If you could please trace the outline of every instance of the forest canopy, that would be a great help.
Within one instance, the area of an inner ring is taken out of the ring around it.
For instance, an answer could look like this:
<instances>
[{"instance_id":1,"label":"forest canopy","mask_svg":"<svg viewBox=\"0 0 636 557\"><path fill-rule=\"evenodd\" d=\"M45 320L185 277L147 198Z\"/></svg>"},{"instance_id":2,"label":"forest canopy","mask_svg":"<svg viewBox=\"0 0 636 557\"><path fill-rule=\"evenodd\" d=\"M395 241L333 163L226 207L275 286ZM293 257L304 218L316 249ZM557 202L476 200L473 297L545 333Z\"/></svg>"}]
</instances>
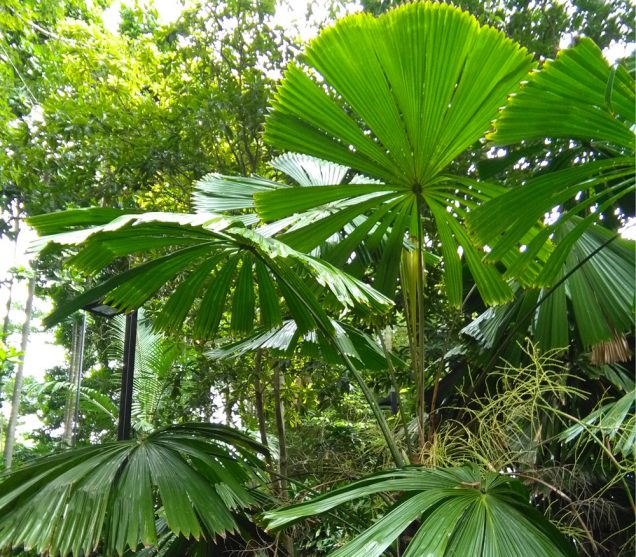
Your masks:
<instances>
[{"instance_id":1,"label":"forest canopy","mask_svg":"<svg viewBox=\"0 0 636 557\"><path fill-rule=\"evenodd\" d=\"M8 0L0 9L0 212L2 327L0 337L0 555L216 555L394 557L469 555L502 557L625 556L634 554L635 408L634 362L635 174L634 6L623 0L452 2L333 1L329 3L238 0L184 3L167 22L152 4L75 0ZM67 356L55 365L43 354L35 374L25 364L42 329ZM25 266L19 250L34 235Z\"/></svg>"}]
</instances>

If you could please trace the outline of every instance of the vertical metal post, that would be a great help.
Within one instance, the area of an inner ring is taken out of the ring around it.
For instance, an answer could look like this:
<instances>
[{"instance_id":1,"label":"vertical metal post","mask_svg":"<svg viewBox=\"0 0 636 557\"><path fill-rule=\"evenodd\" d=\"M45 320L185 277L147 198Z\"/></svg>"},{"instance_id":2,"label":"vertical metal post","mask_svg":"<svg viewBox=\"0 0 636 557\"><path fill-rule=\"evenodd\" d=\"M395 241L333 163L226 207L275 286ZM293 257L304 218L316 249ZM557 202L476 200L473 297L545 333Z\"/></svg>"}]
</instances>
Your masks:
<instances>
[{"instance_id":1,"label":"vertical metal post","mask_svg":"<svg viewBox=\"0 0 636 557\"><path fill-rule=\"evenodd\" d=\"M131 413L133 389L133 384L136 344L137 328L137 309L126 316L126 322L124 344L124 357L122 375L118 430L118 440L126 440L130 439L131 422Z\"/></svg>"}]
</instances>

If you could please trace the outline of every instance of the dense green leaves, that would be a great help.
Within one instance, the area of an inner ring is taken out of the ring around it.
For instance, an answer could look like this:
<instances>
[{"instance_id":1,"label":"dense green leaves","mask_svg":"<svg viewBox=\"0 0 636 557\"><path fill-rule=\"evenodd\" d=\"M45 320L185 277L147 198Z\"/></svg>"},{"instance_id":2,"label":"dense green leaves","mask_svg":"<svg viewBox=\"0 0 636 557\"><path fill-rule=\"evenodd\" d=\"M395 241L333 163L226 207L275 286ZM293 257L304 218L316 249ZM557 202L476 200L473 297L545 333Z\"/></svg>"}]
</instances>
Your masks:
<instances>
[{"instance_id":1,"label":"dense green leaves","mask_svg":"<svg viewBox=\"0 0 636 557\"><path fill-rule=\"evenodd\" d=\"M574 48L562 50L554 61L549 62L527 82L506 107L497 119L494 133L489 136L496 144L504 145L530 140L550 138L565 138L590 139L609 142L629 151L634 149L634 133L630 128L636 120L634 101L634 80L623 66L611 67L596 44L589 39L582 38Z\"/></svg>"},{"instance_id":2,"label":"dense green leaves","mask_svg":"<svg viewBox=\"0 0 636 557\"><path fill-rule=\"evenodd\" d=\"M484 394L482 380L519 336L532 335L541 349L570 346L573 362L583 349L611 352L614 340L633 330L633 249L597 223L616 208L633 188L633 83L627 71L610 68L595 47L586 40L531 75L532 56L494 29L444 3L412 3L378 18L355 15L324 32L288 72L273 104L266 135L276 147L294 150L271 164L301 187L255 176L262 168L261 102L271 81L260 79L256 64L275 69L259 52L275 50L275 32L262 39L251 17L266 25L273 3L256 8L253 1L205 5L187 12L173 27L157 32L153 18L128 10L121 32L145 46L157 44L147 63L164 62L154 79L144 75L123 97L136 112L116 119L118 86L106 95L109 110L90 112L101 103L79 104L66 131L60 114L72 110L72 91L52 94L35 131L36 141L81 134L88 165L78 158L76 185L94 176L101 205L182 206L195 176L194 215L96 209L33 218L46 243L60 244L87 281L87 290L51 315L49 324L98 299L128 311L148 303L158 328L175 332L185 323L188 338L215 339L214 358L235 358L232 367L201 359L193 413L215 405L209 394L222 391L228 417L238 407L244 420L256 406L262 439L267 438L267 417L276 412L283 469L284 428L313 413L318 403L303 404L311 397L357 398L334 383L324 390L304 383L305 376L327 382L340 373L313 360L344 366L360 385L398 467L301 504L266 514L275 528L364 496L387 492L391 507L382 515L378 506L362 503L368 530L334 553L340 556L380 555L394 545L400 555L564 556L573 551L527 502L538 502L561 520L577 536L602 521L566 498L575 490L564 480L549 488L548 469L566 466L575 482L597 465L569 458L567 442L592 431L613 444L616 459L598 468L631 481L619 457L631 458L633 393L597 410L561 436L559 426L570 401L555 395L538 414L523 390L498 430L499 407L493 409L492 436L472 417ZM135 442L92 448L24 469L22 488L8 476L0 486L0 539L57 553L91 551L102 538L106 552L152 544L162 553L178 555L187 536L204 541L237 527L232 508L252 502L241 484L246 475L209 466L207 446L192 430L180 437L171 429ZM410 347L412 370L395 369L373 339L353 327L361 323L350 313L386 314L392 304L366 282L391 298L402 289L404 314L396 310L388 340L403 354ZM478 369L483 357L450 362L456 332L470 313L514 298L512 303L490 309L466 329L489 352L487 369ZM395 437L357 367L372 369L374 386L401 394L399 433ZM255 350L295 359L283 384L275 379L275 403L268 402L268 359L242 357ZM460 464L474 458L492 463L489 474L472 468L403 469L402 439L412 462ZM44 183L66 184L72 145L64 145L61 162L48 161L44 170L61 169L58 178L42 172ZM541 162L534 168L516 168L504 177L512 192L488 181L522 157ZM537 475L530 495L518 481L495 471L528 472ZM454 388L461 374L477 395L464 407ZM138 149L110 152L120 126ZM184 389L180 369L164 390L177 400ZM158 407L152 389L139 395L138 409ZM613 479L606 499L621 508L631 495L615 494ZM176 541L170 549L156 526L165 520ZM250 457L219 445L237 467ZM414 450L408 422L415 408L418 446ZM490 376L485 391L496 402L500 387ZM485 137L516 148L489 151ZM82 95L92 95L90 80L77 76ZM572 379L566 367L558 383L566 393ZM559 220L543 223L545 212L559 210ZM94 66L98 77L111 63L104 59ZM25 121L15 126L19 133L33 132ZM250 178L224 176L237 168ZM515 374L506 369L505 393ZM476 286L482 298L464 296ZM368 461L383 457L375 446ZM283 496L292 494L280 481Z\"/></svg>"},{"instance_id":3,"label":"dense green leaves","mask_svg":"<svg viewBox=\"0 0 636 557\"><path fill-rule=\"evenodd\" d=\"M529 58L523 50L494 30L480 27L469 15L449 6L424 3L417 3L394 10L379 18L363 15L350 16L321 34L306 51L303 60L323 78L326 84L342 97L342 106L299 68L291 67L274 101L274 109L267 123L267 137L278 146L335 161L387 182L410 188L416 183L424 187L451 161L488 130L492 118L511 90L532 65ZM349 107L366 124L363 128L344 109ZM371 130L371 136L363 133L366 126ZM358 56L361 48L366 56Z\"/></svg>"},{"instance_id":4,"label":"dense green leaves","mask_svg":"<svg viewBox=\"0 0 636 557\"><path fill-rule=\"evenodd\" d=\"M562 432L560 438L567 443L574 440L591 436L597 436L597 442L605 443L613 448L615 453L620 453L625 457L633 457L636 447L636 415L633 410L636 403L636 390L631 390L619 399L604 404L583 418L579 422Z\"/></svg>"},{"instance_id":5,"label":"dense green leaves","mask_svg":"<svg viewBox=\"0 0 636 557\"><path fill-rule=\"evenodd\" d=\"M475 465L451 469L435 469L413 468L379 473L303 503L264 514L270 528L278 528L305 517L325 512L344 503L387 491L400 492L405 494L385 516L348 544L331 554L335 557L380 556L411 523L418 520L418 529L405 552L405 556L449 557L453 555L504 557L558 557L575 555L573 548L563 539L556 529L528 505L527 494L520 481L491 472L482 474Z\"/></svg>"},{"instance_id":6,"label":"dense green leaves","mask_svg":"<svg viewBox=\"0 0 636 557\"><path fill-rule=\"evenodd\" d=\"M489 309L477 319L463 329L464 333L476 339L484 351L488 352L496 349L506 353L509 349L516 350L516 343L529 334L542 350L564 349L573 342L585 350L632 330L634 323L634 307L635 285L632 276L635 263L632 243L599 226L594 226L584 232L570 249L557 277L558 281L552 288L528 289L517 288L517 300L507 305ZM570 231L582 221L575 217L557 232L554 243L559 248L561 240L571 238Z\"/></svg>"},{"instance_id":7,"label":"dense green leaves","mask_svg":"<svg viewBox=\"0 0 636 557\"><path fill-rule=\"evenodd\" d=\"M53 555L88 554L100 547L106 555L122 554L127 547L133 548L157 543L155 495L160 503L169 528L175 533L188 537L212 539L215 535L233 531L237 526L232 513L255 502L245 484L262 465L254 453L264 450L258 443L230 428L209 424L183 424L155 432L145 438L93 446L51 456L36 461L11 474L0 475L0 547L7 548L23 546Z\"/></svg>"}]
</instances>

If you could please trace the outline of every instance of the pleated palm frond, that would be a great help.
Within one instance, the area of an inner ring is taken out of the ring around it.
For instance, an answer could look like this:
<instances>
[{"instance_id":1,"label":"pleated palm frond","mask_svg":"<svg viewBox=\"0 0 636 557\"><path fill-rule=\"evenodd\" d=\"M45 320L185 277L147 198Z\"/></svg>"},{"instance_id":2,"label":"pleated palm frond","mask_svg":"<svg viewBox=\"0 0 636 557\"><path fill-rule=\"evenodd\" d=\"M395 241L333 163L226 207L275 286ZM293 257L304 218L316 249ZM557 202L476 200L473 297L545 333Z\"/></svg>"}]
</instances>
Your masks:
<instances>
[{"instance_id":1,"label":"pleated palm frond","mask_svg":"<svg viewBox=\"0 0 636 557\"><path fill-rule=\"evenodd\" d=\"M269 527L276 529L303 518L322 513L348 502L386 492L404 494L394 507L363 533L341 548L330 554L333 557L379 557L414 521L418 528L407 548L401 555L405 557L441 557L460 556L483 557L554 557L575 556L575 552L554 526L528 504L528 493L519 481L510 477L490 472L482 474L475 465L451 469L438 469L410 468L379 473L300 504L270 512L264 514Z\"/></svg>"},{"instance_id":2,"label":"pleated palm frond","mask_svg":"<svg viewBox=\"0 0 636 557\"><path fill-rule=\"evenodd\" d=\"M434 223L442 245L447 292L451 302L458 305L462 298L462 264L459 247L485 301L498 303L511 298L511 290L494 267L482 265L481 258L461 224L465 213L481 200L491 198L503 191L499 186L464 179L448 174L449 165L487 132L496 113L533 65L532 58L525 50L491 27L481 27L472 16L446 4L420 2L402 6L376 18L362 13L342 19L312 42L302 57L304 66L292 65L287 71L266 124L266 139L278 148L307 154L345 166L380 183L324 184L302 189L261 191L254 194L259 215L269 223L333 202L346 203L340 210L283 237L285 242L301 251L308 251L353 222L356 229L342 241L339 250L350 255L363 242L382 247L374 287L392 296L399 271L400 250L406 238L416 236L417 219L426 214Z\"/></svg>"},{"instance_id":3,"label":"pleated palm frond","mask_svg":"<svg viewBox=\"0 0 636 557\"><path fill-rule=\"evenodd\" d=\"M497 261L512 257L508 274L537 286L551 285L556 281L570 249L587 228L598 221L603 212L613 208L622 200L634 195L635 183L634 161L635 145L635 79L621 66L612 69L598 48L590 39L581 39L576 46L560 52L556 59L534 74L512 99L495 122L496 130L490 137L498 146L548 138L576 140L588 145L586 153L580 153L572 166L555 172L542 173L530 179L521 187L516 188L476 209L467 218L470 229L480 244L491 247L486 261ZM537 255L548 245L553 234L575 216L584 216L546 259ZM555 208L560 208L560 217L529 238L526 232ZM537 276L527 276L528 266L537 259L541 260L542 270Z\"/></svg>"},{"instance_id":4,"label":"pleated palm frond","mask_svg":"<svg viewBox=\"0 0 636 557\"><path fill-rule=\"evenodd\" d=\"M516 343L529 334L542 351L565 348L576 341L582 349L589 350L629 333L634 327L634 302L636 291L633 274L636 263L634 244L599 226L595 226L586 230L570 249L557 277L565 280L556 287L525 290L518 289L516 300L506 305L489 309L461 331L474 338L485 352L489 352L505 343L515 352ZM561 241L569 239L569 234L583 219L574 217L556 232L554 243L558 247ZM613 358L611 362L627 360ZM505 353L508 360L512 357L509 353Z\"/></svg>"},{"instance_id":5,"label":"pleated palm frond","mask_svg":"<svg viewBox=\"0 0 636 557\"><path fill-rule=\"evenodd\" d=\"M272 238L266 238L230 219L208 214L147 213L142 215L122 215L108 224L75 230L76 222L86 227L96 214L94 209L87 217L80 209L32 217L29 222L37 229L56 233L40 240L40 246L52 243L75 247L78 251L67 263L92 277L116 260L128 256L138 262L143 255L148 259L86 291L57 309L45 319L45 324L50 325L92 302L100 299L126 312L137 308L164 287L172 286L166 293L167 299L154 324L161 329L179 328L188 315L192 314L194 335L208 339L216 332L226 309L231 311L231 330L242 333L251 331L256 323L269 327L282 324L282 315L288 315L295 320L300 330L309 331L317 328L331 332L332 325L324 308L331 306L375 314L386 313L393 303L367 285L326 263L299 252Z\"/></svg>"},{"instance_id":6,"label":"pleated palm frond","mask_svg":"<svg viewBox=\"0 0 636 557\"><path fill-rule=\"evenodd\" d=\"M294 321L286 320L281 327L264 330L257 330L249 337L236 342L232 342L210 351L206 354L213 359L238 358L248 353L260 350L268 350L288 357L297 351L306 357L320 358L327 363L335 365L342 363L342 358L320 331L312 331L301 335ZM377 342L367 334L349 325L332 321L336 336L340 337L339 345L353 362L358 369L385 370L387 366L386 357ZM393 363L397 366L407 366L398 357L392 354Z\"/></svg>"},{"instance_id":7,"label":"pleated palm frond","mask_svg":"<svg viewBox=\"0 0 636 557\"><path fill-rule=\"evenodd\" d=\"M282 189L289 189L293 187L283 182L273 181L257 176L247 177L229 176L212 173L195 182L192 203L197 213L218 213L255 211L254 193ZM273 168L285 174L300 186L322 185L326 184L333 185L341 184L345 179L349 170L347 167L306 155L291 153L287 153L277 157L270 163ZM357 175L352 178L354 182L362 178Z\"/></svg>"},{"instance_id":8,"label":"pleated palm frond","mask_svg":"<svg viewBox=\"0 0 636 557\"><path fill-rule=\"evenodd\" d=\"M254 193L292 187L287 184L256 176L247 177L222 175L217 173L211 173L194 183L194 191L192 195L192 204L197 214L237 214L241 212L253 218L253 225L259 221L258 217L252 214L255 208L253 197Z\"/></svg>"},{"instance_id":9,"label":"pleated palm frond","mask_svg":"<svg viewBox=\"0 0 636 557\"><path fill-rule=\"evenodd\" d=\"M254 499L246 486L263 464L255 455L265 449L251 438L225 426L200 423L174 426L154 432L145 438L86 447L38 459L14 472L0 475L0 547L4 549L23 547L53 556L90 554L98 549L105 555L122 555L125 549L158 544L156 519L159 507L170 531L185 538L210 539L237 530L234 512L253 505Z\"/></svg>"},{"instance_id":10,"label":"pleated palm frond","mask_svg":"<svg viewBox=\"0 0 636 557\"><path fill-rule=\"evenodd\" d=\"M157 522L158 545L134 551L126 551L123 557L231 557L249 555L253 557L266 557L271 555L271 547L276 545L276 540L261 528L241 515L236 515L236 519L239 529L238 533L229 534L223 538L212 540L187 538L173 534L163 519L159 518ZM261 497L263 504L271 505L272 501L267 497Z\"/></svg>"},{"instance_id":11,"label":"pleated palm frond","mask_svg":"<svg viewBox=\"0 0 636 557\"><path fill-rule=\"evenodd\" d=\"M307 155L295 153L287 153L275 158L271 163L272 167L291 178L295 185L265 179L258 176L246 177L238 177L210 174L195 183L195 189L193 195L193 205L198 213L218 213L240 215L245 224L254 225L259 233L266 236L277 236L280 240L285 240L285 233L290 233L310 225L351 205L347 200L334 201L295 213L287 217L271 223L263 225L255 213L254 194L279 190L293 196L300 186L305 187L321 185L339 185L345 183L357 184L362 183L380 183L377 181L352 172L347 167ZM333 248L327 259L339 267L350 257L351 252L347 253L337 250L340 257L335 257ZM348 235L354 232L356 226L361 225L365 219L361 216L351 225L344 227L343 232ZM341 238L332 234L331 243L337 243ZM370 198L379 194L369 194Z\"/></svg>"}]
</instances>

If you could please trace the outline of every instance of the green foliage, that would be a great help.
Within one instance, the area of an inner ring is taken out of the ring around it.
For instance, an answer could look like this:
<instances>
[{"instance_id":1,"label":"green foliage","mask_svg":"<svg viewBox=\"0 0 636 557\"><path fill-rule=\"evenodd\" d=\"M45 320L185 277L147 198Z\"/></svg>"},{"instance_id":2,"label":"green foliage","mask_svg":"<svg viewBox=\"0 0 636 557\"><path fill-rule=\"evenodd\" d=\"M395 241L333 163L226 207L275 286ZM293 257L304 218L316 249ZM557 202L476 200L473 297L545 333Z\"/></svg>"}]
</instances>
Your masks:
<instances>
[{"instance_id":1,"label":"green foliage","mask_svg":"<svg viewBox=\"0 0 636 557\"><path fill-rule=\"evenodd\" d=\"M278 323L285 312L280 309L281 299L274 289L275 280L290 313L303 333L317 326L329 333L333 327L312 290L322 284L338 306L346 308L361 308L371 313L384 313L392 306L389 300L368 286L330 265L292 249L276 240L262 236L232 221L213 214L198 215L149 213L142 215L122 215L111 223L77 231L78 216L92 218L91 214L80 210L35 217L29 221L36 229L57 230L58 234L43 239L42 245L52 242L63 245L83 243L81 250L74 259L74 265L85 273L97 273L119 256L170 247L175 251L132 269L84 293L46 319L49 325L100 298L125 311L137 308L157 292L165 283L181 273L188 273L187 278L174 293L156 326L168 328L180 326L198 295L201 295L207 311L198 313L195 325L196 336L209 336L217 330L225 308L225 300L235 279L232 326L236 331L250 331L255 323L256 295L252 276L256 277L259 295L260 319L265 325ZM208 281L210 275L217 277L213 287ZM298 275L304 275L311 286L301 280Z\"/></svg>"},{"instance_id":2,"label":"green foliage","mask_svg":"<svg viewBox=\"0 0 636 557\"><path fill-rule=\"evenodd\" d=\"M525 0L484 1L480 0L456 0L453 4L471 13L483 24L491 25L500 30L538 56L550 58L556 54L562 42L572 37L586 36L595 41L602 49L614 43L631 40L634 35L634 5L625 0L573 0L567 3L545 1L537 2L529 2ZM396 0L363 0L361 3L366 10L377 15L398 4Z\"/></svg>"},{"instance_id":3,"label":"green foliage","mask_svg":"<svg viewBox=\"0 0 636 557\"><path fill-rule=\"evenodd\" d=\"M636 391L632 390L619 399L605 404L601 406L585 417L581 421L562 432L561 437L565 442L570 442L586 434L598 442L613 446L613 451L625 457L636 457L636 438L634 406L636 399Z\"/></svg>"},{"instance_id":4,"label":"green foliage","mask_svg":"<svg viewBox=\"0 0 636 557\"><path fill-rule=\"evenodd\" d=\"M274 2L233 1L193 5L168 27L136 4L123 8L120 35L112 36L86 11L72 11L70 3L12 5L0 13L18 50L0 58L0 82L12 89L7 103L1 102L0 152L1 206L28 213L70 206L102 206L34 217L36 229L71 258L72 271L59 271L55 246L45 248L43 262L59 303L48 324L103 297L126 312L144 304L150 325L165 332L140 331L136 390L137 440L55 456L0 479L0 540L60 552L141 550L141 554L196 555L238 550L238 536L257 542L262 533L233 505L267 504L242 484L252 478L243 465L259 447L241 437L243 451L200 438L214 426L183 426L145 435L159 425L209 419L219 411L268 438L274 449L267 463L275 493L298 504L265 514L273 527L296 525L257 549L317 555L566 555L574 550L538 512L544 512L581 551L604 555L630 554L628 527L633 521L633 383L608 359L629 358L633 329L633 245L612 232L633 213L633 75L609 66L587 38L529 74L576 24L605 46L633 26L625 2L466 2L478 19L443 3L414 3L376 18L364 13L344 19L315 39L287 73L274 99L265 135L274 147L294 150L265 165L270 153L262 138L265 102L291 49L284 33L273 26ZM114 359L99 335L89 341L89 371L83 394L102 406L101 417L81 403L82 443L112 432ZM50 447L61 418L57 397L68 385L59 383L38 394L46 422L35 451ZM401 399L398 415L387 420L367 382L383 395L391 388ZM125 482L136 484L137 507L118 498ZM385 442L399 468L345 484L387 466ZM285 369L283 385L274 390L272 364ZM210 545L215 533L238 531L222 546ZM402 444L413 461L432 468L402 467ZM528 335L547 353L514 344ZM482 313L462 331L477 342L460 345L458 329ZM390 2L365 2L366 7L381 13ZM497 29L534 50L535 58ZM90 502L107 514L83 513ZM70 339L68 322L60 330L60 339ZM313 499L312 487L332 489ZM503 355L512 363L496 369Z\"/></svg>"},{"instance_id":5,"label":"green foliage","mask_svg":"<svg viewBox=\"0 0 636 557\"><path fill-rule=\"evenodd\" d=\"M197 539L233 531L237 527L232 513L255 503L245 484L262 465L253 453L263 449L260 445L230 428L208 424L186 424L157 431L145 438L93 446L45 457L0 478L0 547L8 548L24 546L56 556L91 552L100 547L106 555L122 554L125 548L157 543L155 493L162 506L162 514L172 532Z\"/></svg>"},{"instance_id":6,"label":"green foliage","mask_svg":"<svg viewBox=\"0 0 636 557\"><path fill-rule=\"evenodd\" d=\"M7 53L0 62L0 77L4 89L9 90L8 103L0 105L0 171L3 183L0 207L5 208L18 200L29 215L74 206L100 205L132 208L138 205L148 209L185 210L192 181L210 171L252 173L261 167L267 153L259 134L264 118L266 100L277 74L289 55L290 42L272 22L273 6L262 2L227 2L218 10L201 4L184 11L176 22L168 26L158 25L155 14L143 11L138 5L122 8L121 35L110 34L101 24L97 5L89 11L81 1L61 2L37 3L11 3L1 10L4 33L0 45Z\"/></svg>"},{"instance_id":7,"label":"green foliage","mask_svg":"<svg viewBox=\"0 0 636 557\"><path fill-rule=\"evenodd\" d=\"M4 400L5 389L5 385L9 377L12 376L14 367L18 362L20 358L20 354L12 347L5 344L4 340L0 339L0 408L2 408L2 404Z\"/></svg>"},{"instance_id":8,"label":"green foliage","mask_svg":"<svg viewBox=\"0 0 636 557\"><path fill-rule=\"evenodd\" d=\"M576 554L550 523L541 518L527 503L527 494L518 480L495 473L481 474L476 466L467 466L462 468L433 470L420 468L413 468L379 473L304 503L264 514L271 528L276 528L303 517L324 512L349 501L387 491L403 492L408 495L372 526L350 543L331 554L338 557L362 555L380 556L402 532L415 520L422 521L403 556L430 555L436 556L461 555L523 556L527 555L553 557Z\"/></svg>"},{"instance_id":9,"label":"green foliage","mask_svg":"<svg viewBox=\"0 0 636 557\"><path fill-rule=\"evenodd\" d=\"M379 290L392 297L398 273L399 252L406 234L417 237L418 219L430 212L440 238L445 262L446 291L454 306L462 300L462 265L457 251L460 246L484 300L499 303L509 298L511 293L494 268L480 265L480 257L461 226L461 217L479 199L486 199L500 192L496 186L471 182L445 173L449 164L483 135L501 105L533 65L525 51L492 29L482 28L467 14L449 6L419 3L394 10L378 19L358 14L344 19L313 42L302 59L311 71L291 65L276 95L266 129L266 137L275 145L342 164L387 184L336 187L325 184L295 193L293 204L285 191L256 193L257 210L265 220L281 219L301 209L347 198L350 207L311 225L304 235L315 243L339 232L344 224L363 214L368 214L364 227L349 240L352 248L364 240L372 227L390 232L380 258L374 284ZM318 75L330 86L326 90L310 75ZM370 55L360 58L357 54L361 47ZM454 212L445 211L448 204L457 207ZM413 43L422 44L421 48L411 49ZM447 38L437 41L435 33ZM395 29L401 29L396 41Z\"/></svg>"}]
</instances>

